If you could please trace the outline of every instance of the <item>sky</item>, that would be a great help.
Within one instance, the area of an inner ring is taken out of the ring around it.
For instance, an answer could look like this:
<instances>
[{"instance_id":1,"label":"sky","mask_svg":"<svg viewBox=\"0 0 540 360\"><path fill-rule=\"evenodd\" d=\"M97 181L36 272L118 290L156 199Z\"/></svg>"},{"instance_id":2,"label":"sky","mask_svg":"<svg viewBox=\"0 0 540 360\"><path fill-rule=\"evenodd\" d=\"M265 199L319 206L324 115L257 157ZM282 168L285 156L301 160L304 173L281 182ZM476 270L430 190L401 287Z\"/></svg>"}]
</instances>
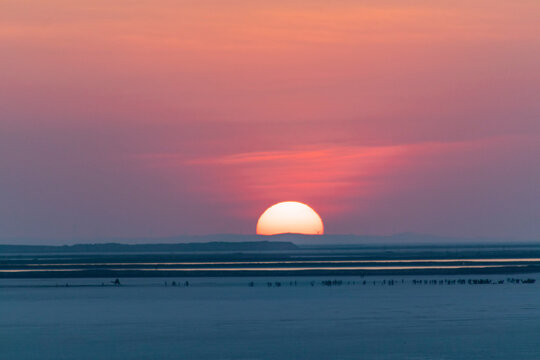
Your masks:
<instances>
[{"instance_id":1,"label":"sky","mask_svg":"<svg viewBox=\"0 0 540 360\"><path fill-rule=\"evenodd\" d=\"M91 239L111 237L157 237L189 234L254 233L258 216L272 204L290 199L307 203L322 216L327 234L388 234L409 232L449 236L540 239L540 3L536 0L372 0L272 0L115 1L103 0L2 0L0 8L0 241L13 243L20 239Z\"/></svg>"}]
</instances>

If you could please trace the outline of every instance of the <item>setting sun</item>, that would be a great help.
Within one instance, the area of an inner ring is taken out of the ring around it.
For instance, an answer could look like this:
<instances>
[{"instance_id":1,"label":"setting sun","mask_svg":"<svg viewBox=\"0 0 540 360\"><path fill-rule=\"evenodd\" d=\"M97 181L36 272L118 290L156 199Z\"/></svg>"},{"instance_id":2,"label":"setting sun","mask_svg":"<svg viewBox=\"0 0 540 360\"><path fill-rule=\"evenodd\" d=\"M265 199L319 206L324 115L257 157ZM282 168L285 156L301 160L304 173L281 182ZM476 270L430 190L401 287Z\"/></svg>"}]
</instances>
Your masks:
<instances>
[{"instance_id":1,"label":"setting sun","mask_svg":"<svg viewBox=\"0 0 540 360\"><path fill-rule=\"evenodd\" d=\"M260 235L272 235L286 233L294 233L316 235L321 235L325 232L322 220L318 214L313 209L307 205L296 201L287 201L278 203L268 208L260 217L257 223L256 233Z\"/></svg>"}]
</instances>

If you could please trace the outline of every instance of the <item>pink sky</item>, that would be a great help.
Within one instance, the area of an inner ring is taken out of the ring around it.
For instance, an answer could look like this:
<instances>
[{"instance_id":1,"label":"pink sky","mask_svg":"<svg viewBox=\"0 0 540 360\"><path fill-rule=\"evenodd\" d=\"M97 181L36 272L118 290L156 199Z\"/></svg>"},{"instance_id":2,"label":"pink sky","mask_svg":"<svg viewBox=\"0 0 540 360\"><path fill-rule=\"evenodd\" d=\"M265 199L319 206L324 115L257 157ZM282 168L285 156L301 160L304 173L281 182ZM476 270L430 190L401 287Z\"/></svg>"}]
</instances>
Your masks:
<instances>
[{"instance_id":1,"label":"pink sky","mask_svg":"<svg viewBox=\"0 0 540 360\"><path fill-rule=\"evenodd\" d=\"M323 217L326 233L386 234L412 232L457 236L540 239L540 6L539 1L351 1L228 1L224 0L116 2L97 0L35 2L23 0L6 0L0 7L0 238L90 238L222 233L254 233L257 218L267 207L279 201L296 200L310 204Z\"/></svg>"}]
</instances>

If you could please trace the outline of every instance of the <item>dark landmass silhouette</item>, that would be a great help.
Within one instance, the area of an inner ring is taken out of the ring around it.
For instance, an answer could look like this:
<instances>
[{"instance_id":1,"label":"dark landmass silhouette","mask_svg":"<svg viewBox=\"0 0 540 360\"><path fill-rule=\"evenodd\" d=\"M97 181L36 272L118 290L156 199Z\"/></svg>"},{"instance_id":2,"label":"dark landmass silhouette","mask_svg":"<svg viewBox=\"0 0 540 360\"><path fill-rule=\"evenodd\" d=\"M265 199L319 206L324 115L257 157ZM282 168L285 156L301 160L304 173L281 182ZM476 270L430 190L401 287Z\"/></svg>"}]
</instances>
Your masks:
<instances>
[{"instance_id":1,"label":"dark landmass silhouette","mask_svg":"<svg viewBox=\"0 0 540 360\"><path fill-rule=\"evenodd\" d=\"M165 243L149 244L131 244L109 243L80 244L59 246L47 245L0 245L0 254L15 253L131 253L138 252L142 253L163 252L199 252L240 251L277 251L296 250L297 246L290 242L278 241L254 241L250 242L217 242L195 243L177 243L169 244Z\"/></svg>"},{"instance_id":2,"label":"dark landmass silhouette","mask_svg":"<svg viewBox=\"0 0 540 360\"><path fill-rule=\"evenodd\" d=\"M185 235L166 237L141 237L74 239L52 239L20 238L0 239L0 244L16 246L34 246L41 251L47 251L46 246L58 248L63 245L67 247L60 251L74 251L76 246L82 251L103 251L97 249L100 244L109 251L207 251L233 250L237 248L242 250L246 247L251 247L255 250L264 249L272 250L291 249L294 245L303 246L376 246L397 245L414 246L418 245L445 246L450 244L463 245L506 245L513 246L517 244L540 244L540 240L528 239L473 237L453 237L411 233L402 233L390 235L365 235L343 234L309 235L287 233L276 235L233 234ZM130 245L144 246L137 250L135 246L124 249L119 247ZM177 250L167 250L169 245L177 246ZM9 248L0 246L0 253ZM91 250L85 250L85 247L95 247ZM196 244L201 244L200 248Z\"/></svg>"}]
</instances>

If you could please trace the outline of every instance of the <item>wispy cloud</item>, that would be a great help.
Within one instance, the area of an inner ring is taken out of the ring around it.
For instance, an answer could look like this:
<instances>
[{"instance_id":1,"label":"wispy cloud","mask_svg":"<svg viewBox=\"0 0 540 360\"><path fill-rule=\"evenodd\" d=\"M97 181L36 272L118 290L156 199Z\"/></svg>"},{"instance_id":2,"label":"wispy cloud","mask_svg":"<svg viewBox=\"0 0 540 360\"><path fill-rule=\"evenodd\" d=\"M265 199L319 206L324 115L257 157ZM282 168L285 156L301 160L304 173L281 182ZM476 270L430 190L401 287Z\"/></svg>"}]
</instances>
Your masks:
<instances>
[{"instance_id":1,"label":"wispy cloud","mask_svg":"<svg viewBox=\"0 0 540 360\"><path fill-rule=\"evenodd\" d=\"M203 174L207 179L197 186L200 191L206 192L207 196L215 196L221 198L225 195L236 199L241 198L249 202L267 202L288 200L314 201L323 204L327 198L337 199L355 194L371 192L376 184L375 178L380 174L390 171L393 162L407 149L403 146L372 147L321 145L307 148L278 151L249 152L189 159L177 154L145 154L144 159L152 166L171 168L178 167L191 167L193 171ZM208 182L208 177L220 180Z\"/></svg>"}]
</instances>

